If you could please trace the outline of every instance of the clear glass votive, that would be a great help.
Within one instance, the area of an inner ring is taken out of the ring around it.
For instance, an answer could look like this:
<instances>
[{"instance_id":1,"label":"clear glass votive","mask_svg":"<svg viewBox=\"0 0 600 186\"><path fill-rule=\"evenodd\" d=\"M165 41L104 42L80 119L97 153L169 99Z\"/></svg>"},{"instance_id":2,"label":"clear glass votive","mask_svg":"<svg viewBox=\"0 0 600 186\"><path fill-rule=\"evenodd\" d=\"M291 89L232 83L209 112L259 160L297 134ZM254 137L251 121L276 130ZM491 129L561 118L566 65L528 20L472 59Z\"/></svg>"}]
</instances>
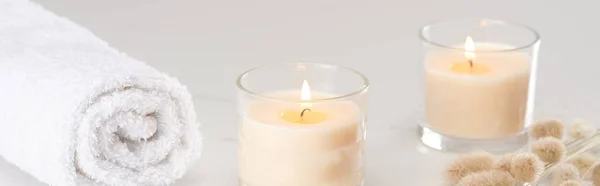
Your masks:
<instances>
[{"instance_id":1,"label":"clear glass votive","mask_svg":"<svg viewBox=\"0 0 600 186\"><path fill-rule=\"evenodd\" d=\"M246 71L237 79L238 93L238 111L240 115L239 132L239 173L241 186L362 186L364 171L364 156L363 147L365 142L366 96L369 85L367 79L357 71L338 66L310 63L283 63L263 66Z\"/></svg>"},{"instance_id":2,"label":"clear glass votive","mask_svg":"<svg viewBox=\"0 0 600 186\"><path fill-rule=\"evenodd\" d=\"M532 123L533 117L538 48L540 44L540 35L534 30L525 26L504 21L482 19L441 22L428 25L421 29L420 36L424 45L424 52L422 76L422 83L424 112L419 124L420 139L426 145L437 150L460 152L478 150L484 150L492 152L501 152L517 149L528 142L527 127Z\"/></svg>"}]
</instances>

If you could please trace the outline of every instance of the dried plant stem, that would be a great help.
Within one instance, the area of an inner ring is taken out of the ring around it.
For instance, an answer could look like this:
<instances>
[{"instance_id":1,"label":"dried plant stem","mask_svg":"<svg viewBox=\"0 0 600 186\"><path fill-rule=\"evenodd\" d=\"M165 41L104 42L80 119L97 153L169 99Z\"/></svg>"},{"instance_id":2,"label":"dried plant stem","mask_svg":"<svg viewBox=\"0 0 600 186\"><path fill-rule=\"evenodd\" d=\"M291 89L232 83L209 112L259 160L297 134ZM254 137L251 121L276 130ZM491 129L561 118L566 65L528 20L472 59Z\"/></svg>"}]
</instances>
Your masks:
<instances>
[{"instance_id":1,"label":"dried plant stem","mask_svg":"<svg viewBox=\"0 0 600 186\"><path fill-rule=\"evenodd\" d=\"M588 138L569 142L566 145L566 151L565 160L567 160L584 152L591 149L596 146L600 145L600 132L596 132L595 134ZM560 162L556 163L554 163L546 165L545 169L539 177L540 178L546 178L550 173L551 175L552 171ZM539 179L534 182L529 184L526 184L526 186L534 186L541 185L541 179Z\"/></svg>"}]
</instances>

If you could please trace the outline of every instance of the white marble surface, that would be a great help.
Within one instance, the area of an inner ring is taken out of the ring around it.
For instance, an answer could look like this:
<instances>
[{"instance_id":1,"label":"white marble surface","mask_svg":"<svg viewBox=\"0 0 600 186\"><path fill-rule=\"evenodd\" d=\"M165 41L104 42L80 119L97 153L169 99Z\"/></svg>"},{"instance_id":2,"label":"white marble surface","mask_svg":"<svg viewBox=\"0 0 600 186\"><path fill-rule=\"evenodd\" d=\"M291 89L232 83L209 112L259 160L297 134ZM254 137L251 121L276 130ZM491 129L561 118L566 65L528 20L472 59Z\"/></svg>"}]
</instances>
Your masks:
<instances>
[{"instance_id":1,"label":"white marble surface","mask_svg":"<svg viewBox=\"0 0 600 186\"><path fill-rule=\"evenodd\" d=\"M415 70L419 64L420 44L417 37L419 27L431 21L453 18L470 18L485 17L512 20L527 24L539 30L542 36L537 108L536 115L540 117L554 116L566 119L582 117L594 122L600 121L599 108L600 82L600 24L596 21L600 14L596 1L512 0L493 1L481 0L426 0L416 1L404 0L368 1L346 0L306 0L302 1L276 0L220 0L102 0L36 0L51 10L85 26L117 48L179 78L189 86L195 97L195 102L205 138L205 150L202 157L182 180L173 186L236 186L237 182L235 89L234 80L243 70L260 64L296 61L307 61L337 64L355 68L368 76L373 84L370 93L366 186L412 186L441 185L440 173L442 166L452 158L453 154L444 154L430 150L419 145L412 116L416 112L418 91L412 89L419 80L415 78ZM38 186L45 185L0 158L0 185L13 186Z\"/></svg>"}]
</instances>

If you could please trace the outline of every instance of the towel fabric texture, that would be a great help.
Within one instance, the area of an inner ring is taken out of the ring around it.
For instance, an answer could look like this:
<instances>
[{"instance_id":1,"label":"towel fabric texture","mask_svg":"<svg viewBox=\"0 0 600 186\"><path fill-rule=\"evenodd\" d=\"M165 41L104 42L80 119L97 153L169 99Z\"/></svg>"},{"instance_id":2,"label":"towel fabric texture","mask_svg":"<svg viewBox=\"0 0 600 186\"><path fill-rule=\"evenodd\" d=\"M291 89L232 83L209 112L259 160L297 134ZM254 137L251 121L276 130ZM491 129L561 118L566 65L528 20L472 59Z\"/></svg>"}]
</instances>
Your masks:
<instances>
[{"instance_id":1,"label":"towel fabric texture","mask_svg":"<svg viewBox=\"0 0 600 186\"><path fill-rule=\"evenodd\" d=\"M27 0L0 0L0 156L46 184L57 186L92 185L138 186L167 185L182 177L192 162L200 156L201 138L191 96L185 87L176 80L158 71L146 64L117 51L85 29L66 19L62 18Z\"/></svg>"}]
</instances>

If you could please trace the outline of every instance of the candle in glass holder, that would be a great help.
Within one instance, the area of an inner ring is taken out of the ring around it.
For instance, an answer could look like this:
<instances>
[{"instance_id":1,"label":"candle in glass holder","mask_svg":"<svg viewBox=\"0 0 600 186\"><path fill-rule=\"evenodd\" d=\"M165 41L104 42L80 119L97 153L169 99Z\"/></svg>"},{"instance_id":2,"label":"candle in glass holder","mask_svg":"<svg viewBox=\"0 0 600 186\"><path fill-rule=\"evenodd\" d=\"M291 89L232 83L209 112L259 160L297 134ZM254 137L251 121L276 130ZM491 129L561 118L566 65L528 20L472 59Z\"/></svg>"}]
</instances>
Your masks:
<instances>
[{"instance_id":1,"label":"candle in glass holder","mask_svg":"<svg viewBox=\"0 0 600 186\"><path fill-rule=\"evenodd\" d=\"M525 111L528 99L528 90L530 73L529 56L524 53L514 52L495 54L476 55L476 47L483 50L501 50L510 49L510 46L490 43L480 43L476 46L471 38L467 37L464 54L453 52L433 52L428 55L425 62L426 80L426 120L428 124L439 132L456 137L475 139L483 139L498 138L513 135L522 131L524 127Z\"/></svg>"},{"instance_id":2,"label":"candle in glass holder","mask_svg":"<svg viewBox=\"0 0 600 186\"><path fill-rule=\"evenodd\" d=\"M514 150L528 143L527 127L532 123L535 95L537 56L540 43L540 36L535 30L523 25L500 20L482 19L469 19L439 22L422 27L420 34L424 48L423 70L418 71L422 74L421 82L423 94L417 94L423 101L423 117L419 121L419 136L422 143L432 148L445 151L459 152L472 151L505 152Z\"/></svg>"},{"instance_id":3,"label":"candle in glass holder","mask_svg":"<svg viewBox=\"0 0 600 186\"><path fill-rule=\"evenodd\" d=\"M317 91L311 91L308 81L304 80L300 89L263 92L260 97L274 99L246 98L241 101L242 111L239 140L239 174L243 186L354 186L362 184L363 176L363 165L364 115L358 102L346 99L337 99L345 97L336 94Z\"/></svg>"}]
</instances>

